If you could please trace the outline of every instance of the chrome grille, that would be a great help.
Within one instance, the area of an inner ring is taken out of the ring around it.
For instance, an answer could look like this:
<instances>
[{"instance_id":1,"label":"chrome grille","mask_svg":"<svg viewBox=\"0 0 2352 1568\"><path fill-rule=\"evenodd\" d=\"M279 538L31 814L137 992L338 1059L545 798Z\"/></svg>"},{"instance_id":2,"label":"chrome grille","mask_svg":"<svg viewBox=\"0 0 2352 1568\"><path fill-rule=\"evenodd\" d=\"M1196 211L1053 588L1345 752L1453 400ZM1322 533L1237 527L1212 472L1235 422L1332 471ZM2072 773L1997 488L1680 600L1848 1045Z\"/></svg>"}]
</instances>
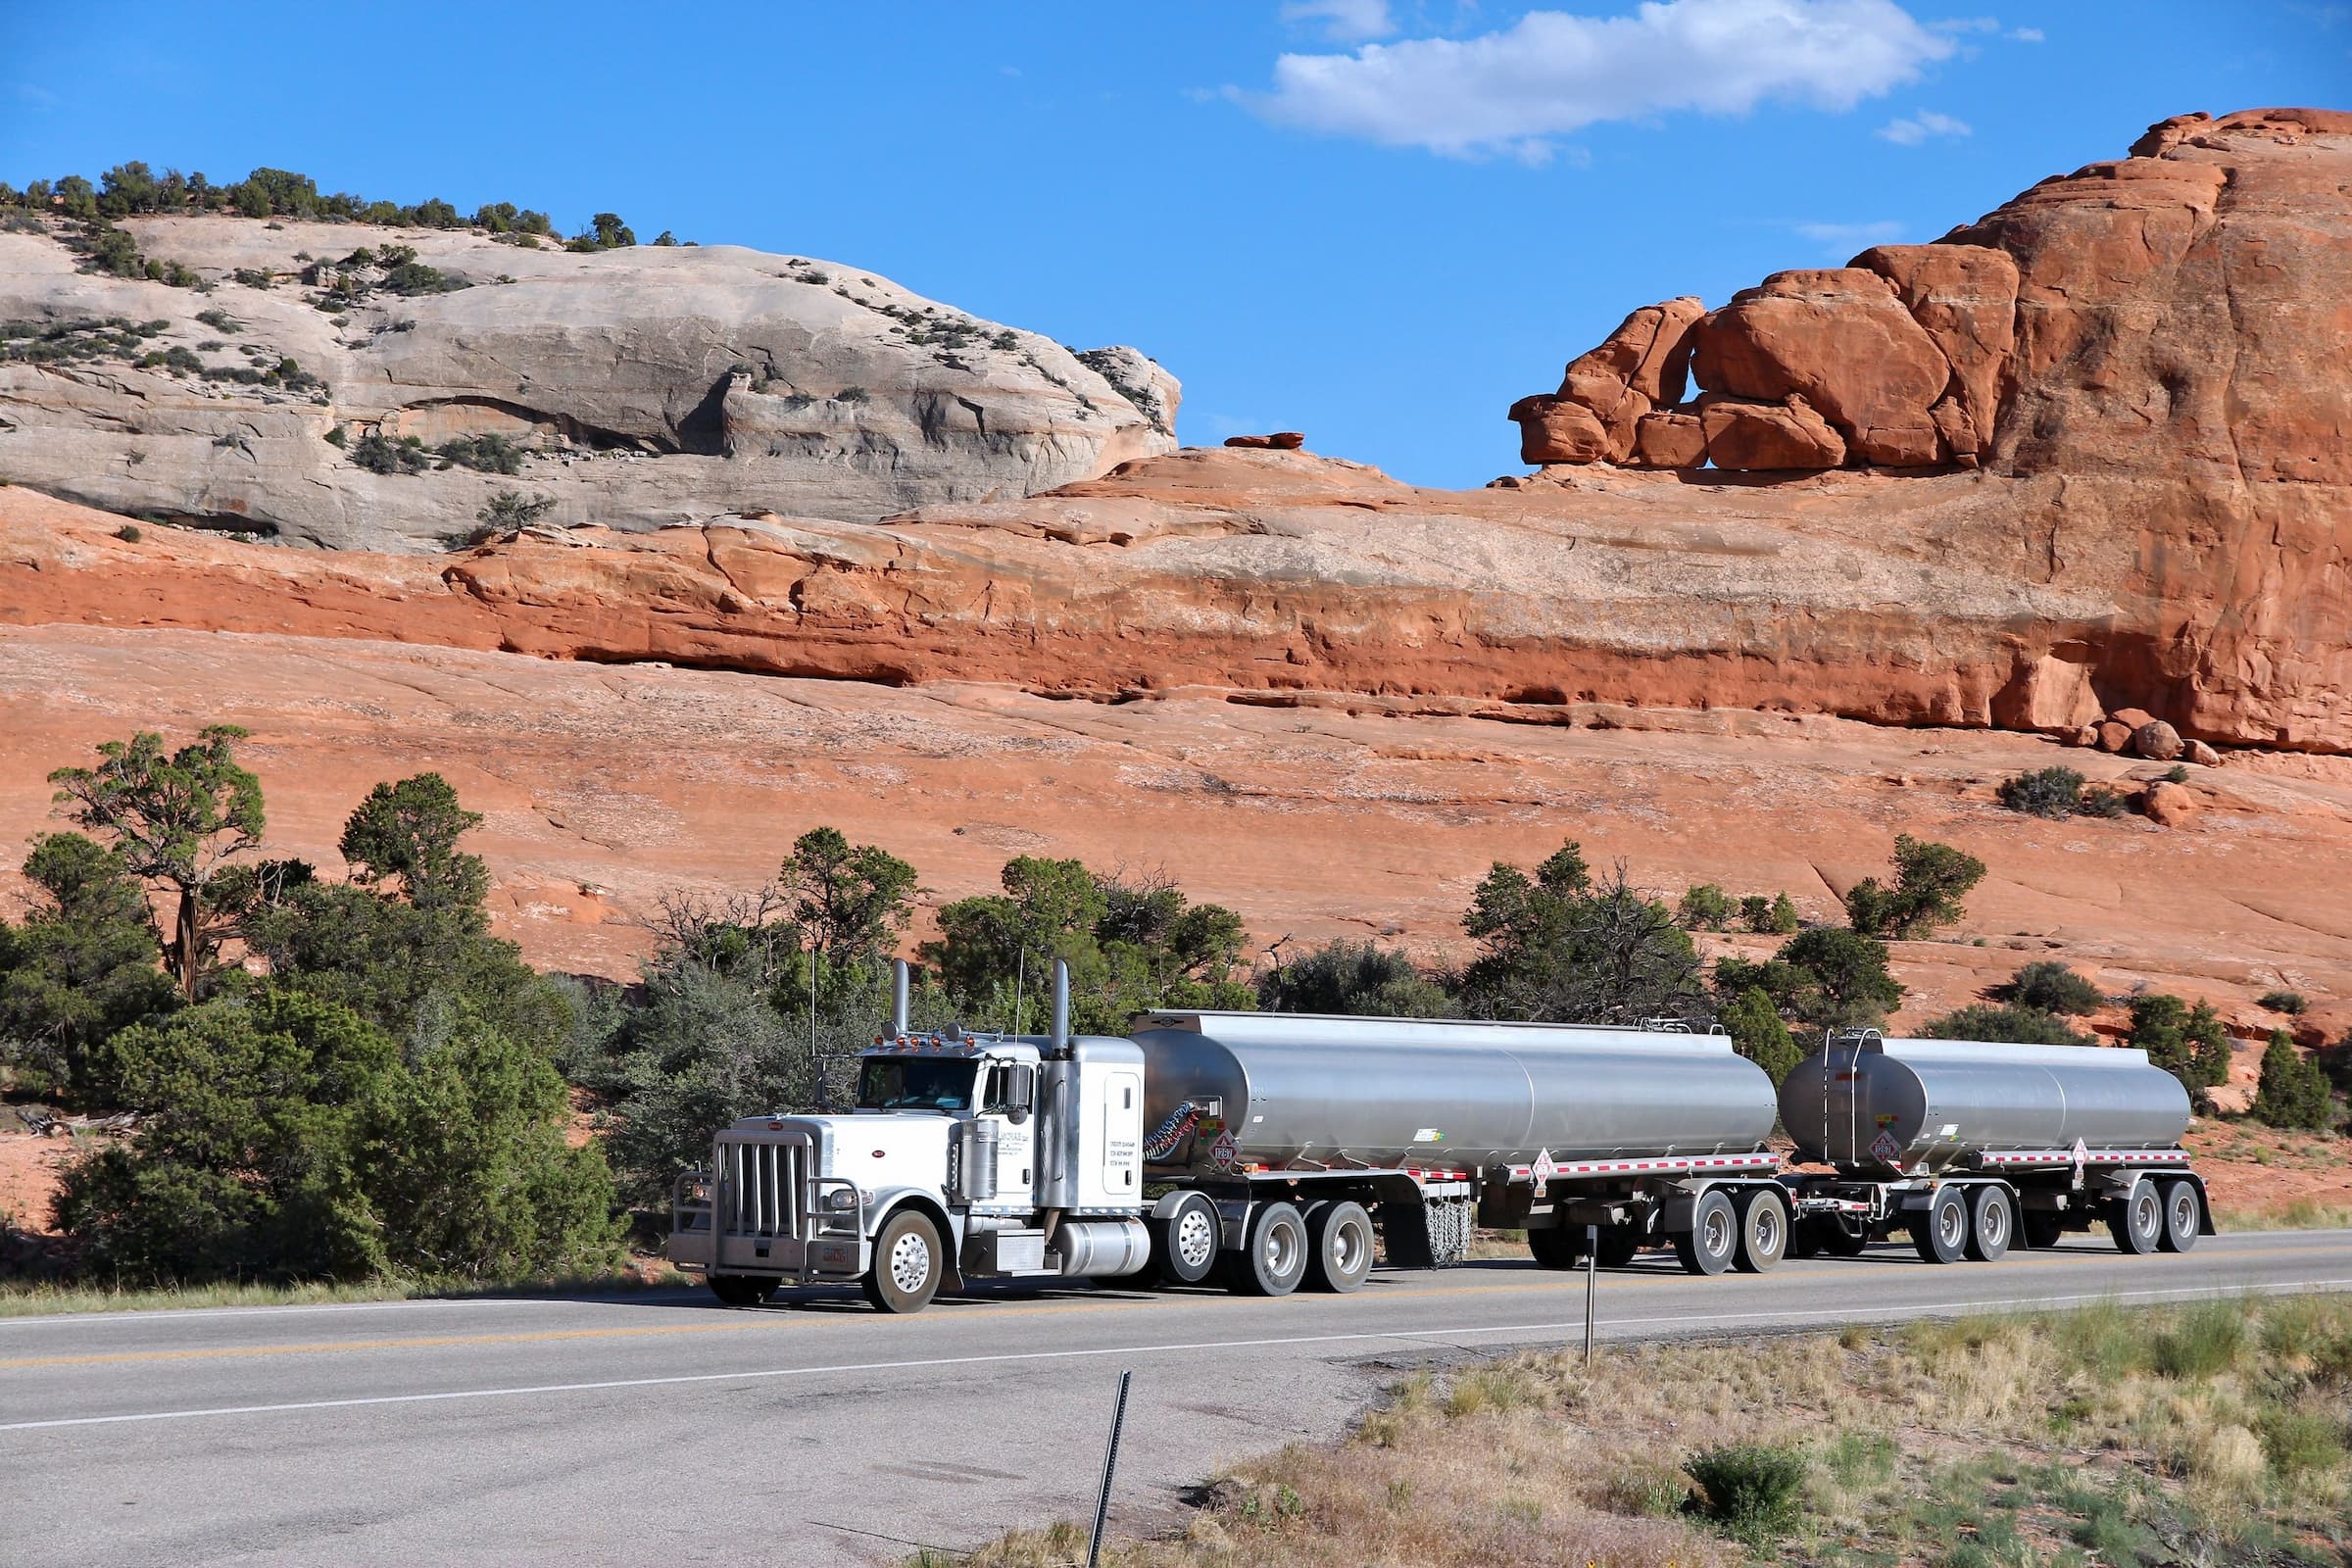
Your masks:
<instances>
[{"instance_id":1,"label":"chrome grille","mask_svg":"<svg viewBox=\"0 0 2352 1568\"><path fill-rule=\"evenodd\" d=\"M808 1151L804 1145L724 1139L719 1143L722 1229L727 1235L765 1238L806 1235L804 1162Z\"/></svg>"}]
</instances>

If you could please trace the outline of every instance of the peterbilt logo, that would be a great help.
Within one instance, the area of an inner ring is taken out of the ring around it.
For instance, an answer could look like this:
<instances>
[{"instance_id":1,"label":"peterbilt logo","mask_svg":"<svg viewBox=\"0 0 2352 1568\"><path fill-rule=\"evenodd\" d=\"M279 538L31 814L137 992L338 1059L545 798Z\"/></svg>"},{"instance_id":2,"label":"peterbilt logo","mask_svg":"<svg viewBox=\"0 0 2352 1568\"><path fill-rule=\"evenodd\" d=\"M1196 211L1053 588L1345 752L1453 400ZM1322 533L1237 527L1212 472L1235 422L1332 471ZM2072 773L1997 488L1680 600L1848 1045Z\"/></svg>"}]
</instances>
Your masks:
<instances>
[{"instance_id":1,"label":"peterbilt logo","mask_svg":"<svg viewBox=\"0 0 2352 1568\"><path fill-rule=\"evenodd\" d=\"M1167 1159L1198 1127L1200 1114L1200 1108L1189 1100L1180 1103L1150 1137L1144 1145L1145 1159L1155 1162Z\"/></svg>"}]
</instances>

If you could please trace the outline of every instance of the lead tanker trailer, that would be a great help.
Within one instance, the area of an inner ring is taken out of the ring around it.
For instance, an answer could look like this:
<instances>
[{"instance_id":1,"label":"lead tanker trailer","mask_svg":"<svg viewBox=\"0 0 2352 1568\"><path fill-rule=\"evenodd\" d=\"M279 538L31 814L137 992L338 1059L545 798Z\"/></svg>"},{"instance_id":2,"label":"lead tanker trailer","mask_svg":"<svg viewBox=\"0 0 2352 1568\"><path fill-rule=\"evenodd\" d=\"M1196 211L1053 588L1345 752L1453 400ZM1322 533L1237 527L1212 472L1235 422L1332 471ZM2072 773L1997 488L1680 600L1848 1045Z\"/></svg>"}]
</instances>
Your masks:
<instances>
[{"instance_id":1,"label":"lead tanker trailer","mask_svg":"<svg viewBox=\"0 0 2352 1568\"><path fill-rule=\"evenodd\" d=\"M1999 1256L2016 1233L2036 1246L2105 1219L2129 1250L2186 1246L2210 1226L2202 1190L2176 1142L2188 1117L2184 1095L2138 1052L1844 1039L1806 1061L1777 1098L1767 1075L1719 1033L1187 1010L1147 1013L1128 1038L1072 1037L1060 965L1048 1036L911 1032L902 965L892 1031L862 1054L854 1113L749 1117L716 1134L710 1166L678 1178L668 1254L730 1304L757 1304L785 1284L857 1283L879 1309L912 1312L972 1277L1153 1277L1172 1286L1215 1281L1242 1295L1357 1290L1375 1263L1437 1268L1464 1258L1474 1225L1524 1229L1539 1265L1579 1267L1590 1242L1612 1267L1645 1247L1668 1247L1693 1274L1769 1270L1788 1252L1854 1251L1900 1225L1934 1261ZM1778 1114L1815 1169L1787 1172L1768 1141Z\"/></svg>"}]
</instances>

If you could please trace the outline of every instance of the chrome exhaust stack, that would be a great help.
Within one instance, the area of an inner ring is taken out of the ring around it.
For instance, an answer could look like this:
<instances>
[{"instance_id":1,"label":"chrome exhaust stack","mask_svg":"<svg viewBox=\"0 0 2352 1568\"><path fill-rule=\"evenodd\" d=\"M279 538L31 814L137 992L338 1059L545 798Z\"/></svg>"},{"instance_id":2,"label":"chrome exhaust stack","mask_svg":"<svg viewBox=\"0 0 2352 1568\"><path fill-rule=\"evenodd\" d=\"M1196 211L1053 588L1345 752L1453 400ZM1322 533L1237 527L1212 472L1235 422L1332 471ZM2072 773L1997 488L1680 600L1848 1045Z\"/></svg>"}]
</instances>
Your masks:
<instances>
[{"instance_id":1,"label":"chrome exhaust stack","mask_svg":"<svg viewBox=\"0 0 2352 1568\"><path fill-rule=\"evenodd\" d=\"M910 967L904 958L894 960L893 968L892 1012L892 1039L902 1038L908 1033L910 1021Z\"/></svg>"},{"instance_id":2,"label":"chrome exhaust stack","mask_svg":"<svg viewBox=\"0 0 2352 1568\"><path fill-rule=\"evenodd\" d=\"M1053 975L1051 1053L1054 1058L1066 1058L1070 1046L1070 1022L1069 974L1067 962L1057 957L1054 962Z\"/></svg>"}]
</instances>

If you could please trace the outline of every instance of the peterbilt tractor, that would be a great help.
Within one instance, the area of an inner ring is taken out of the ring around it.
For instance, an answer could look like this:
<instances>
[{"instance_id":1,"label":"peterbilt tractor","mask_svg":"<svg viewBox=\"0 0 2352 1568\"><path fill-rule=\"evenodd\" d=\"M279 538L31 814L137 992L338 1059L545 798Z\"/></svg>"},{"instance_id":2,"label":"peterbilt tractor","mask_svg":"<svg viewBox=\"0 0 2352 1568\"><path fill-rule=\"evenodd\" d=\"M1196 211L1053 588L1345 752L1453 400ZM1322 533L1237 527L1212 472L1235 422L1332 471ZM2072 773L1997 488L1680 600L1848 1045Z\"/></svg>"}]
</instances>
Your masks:
<instances>
[{"instance_id":1,"label":"peterbilt tractor","mask_svg":"<svg viewBox=\"0 0 2352 1568\"><path fill-rule=\"evenodd\" d=\"M1620 1028L1184 1010L1145 1013L1127 1038L1071 1035L1066 973L1057 962L1048 1036L910 1031L906 966L898 966L892 1030L860 1055L856 1107L849 1114L749 1116L715 1135L710 1164L677 1179L667 1254L730 1305L757 1305L785 1286L857 1283L879 1310L908 1313L977 1278L1153 1278L1260 1296L1359 1289L1381 1256L1393 1267L1441 1268L1465 1257L1474 1226L1525 1229L1534 1261L1553 1269L1627 1264L1642 1248L1667 1247L1692 1274L1770 1270L1788 1254L1853 1253L1900 1228L1930 1262L1986 1259L2103 1224L2125 1251L2184 1250L2213 1227L2203 1186L2178 1143L2190 1114L2184 1090L2137 1050L1888 1039L1872 1030L1834 1036L1775 1089L1724 1035L1664 1026ZM1795 1145L1793 1169L1769 1143L1777 1118Z\"/></svg>"}]
</instances>

